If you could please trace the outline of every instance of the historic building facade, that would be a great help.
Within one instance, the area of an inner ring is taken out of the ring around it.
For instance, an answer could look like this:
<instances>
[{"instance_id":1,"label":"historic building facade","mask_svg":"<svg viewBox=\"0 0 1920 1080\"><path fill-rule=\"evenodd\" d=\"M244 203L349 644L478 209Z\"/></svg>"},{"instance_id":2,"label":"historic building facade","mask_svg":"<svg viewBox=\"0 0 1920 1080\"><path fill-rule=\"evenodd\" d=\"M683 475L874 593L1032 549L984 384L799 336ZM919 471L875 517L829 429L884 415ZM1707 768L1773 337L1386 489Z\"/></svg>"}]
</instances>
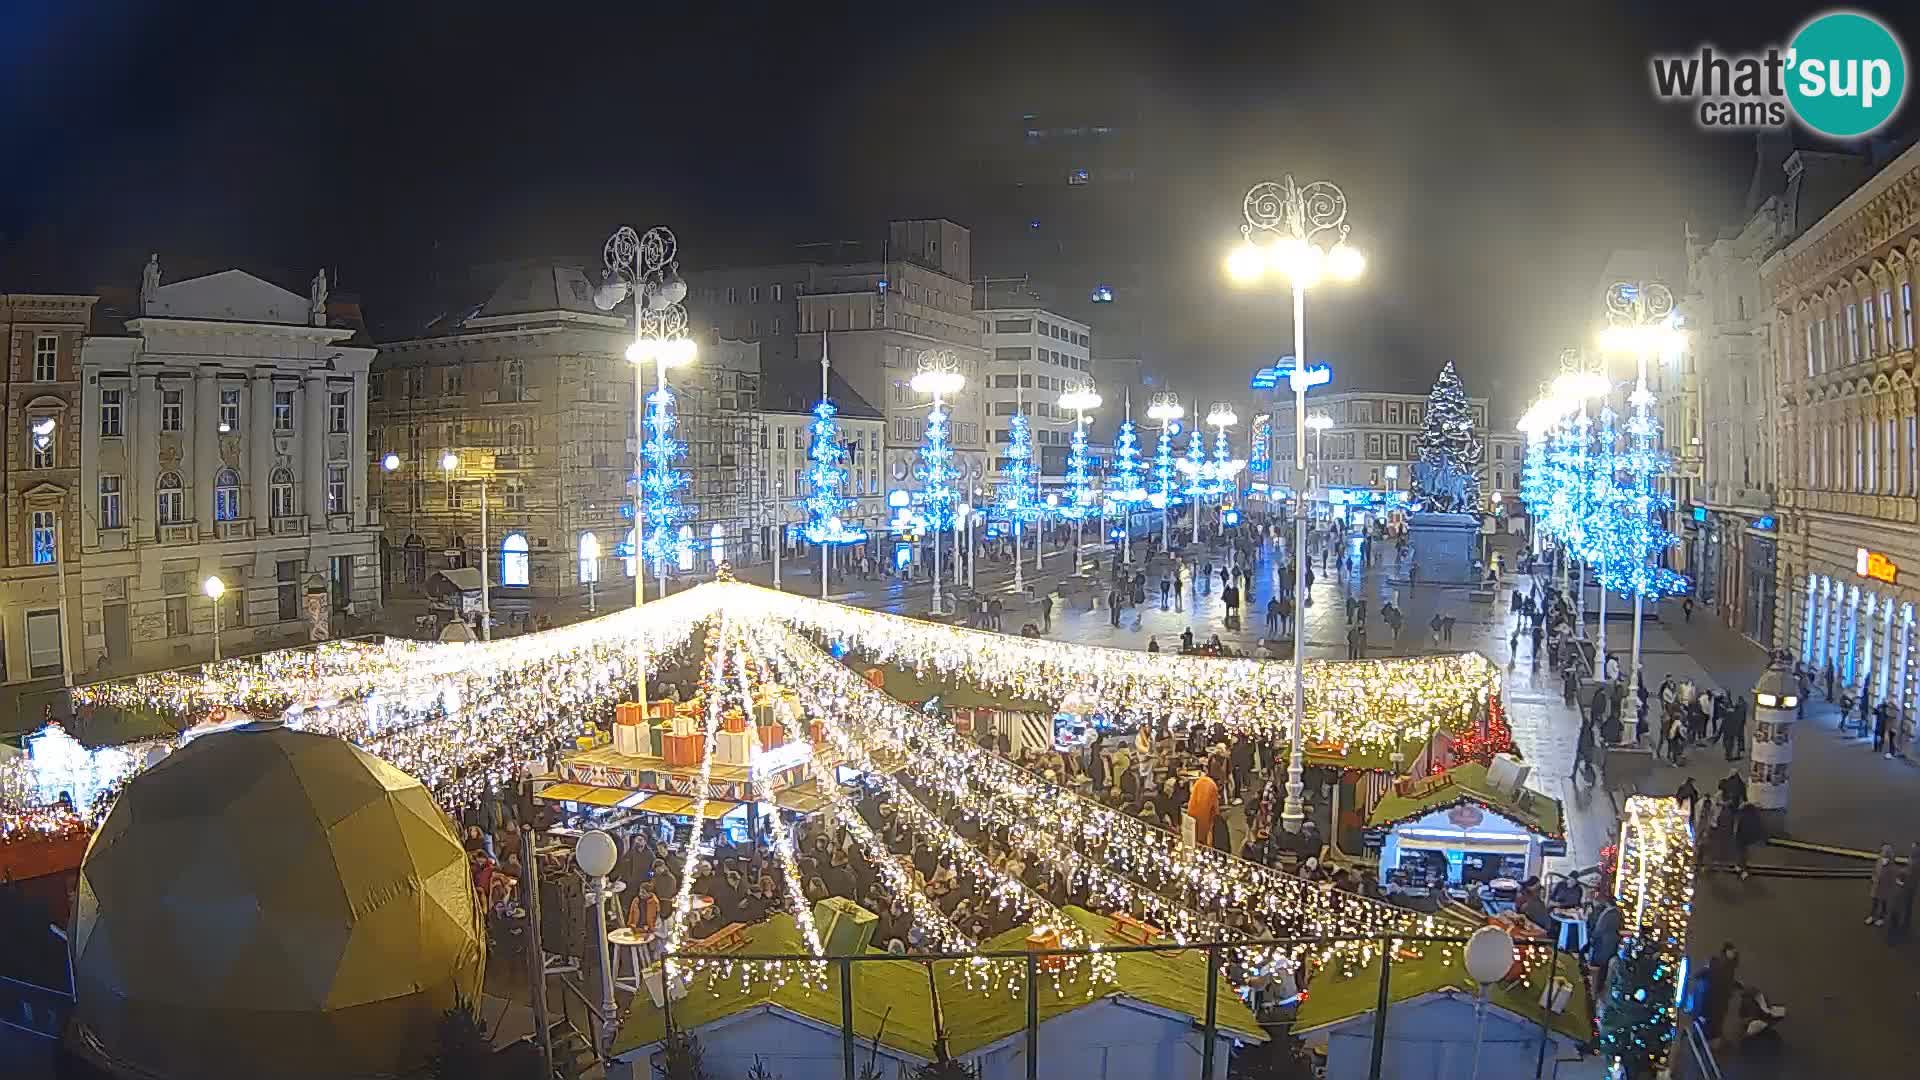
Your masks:
<instances>
[{"instance_id":1,"label":"historic building facade","mask_svg":"<svg viewBox=\"0 0 1920 1080\"><path fill-rule=\"evenodd\" d=\"M1764 263L1760 276L1771 307L1771 339L1779 377L1779 485L1777 598L1773 643L1834 672L1836 684L1900 706L1910 733L1920 682L1914 607L1920 602L1920 416L1915 403L1915 296L1920 278L1920 147L1901 155Z\"/></svg>"},{"instance_id":2,"label":"historic building facade","mask_svg":"<svg viewBox=\"0 0 1920 1080\"><path fill-rule=\"evenodd\" d=\"M306 298L237 269L163 285L157 257L146 268L136 316L85 338L80 359L79 459L82 651L75 666L112 671L164 668L208 657L216 614L202 587L214 575L226 585L218 616L222 641L229 652L250 651L302 638L351 632L350 612L368 616L378 610L377 512L369 503L367 484L367 372L374 355L360 328L331 321L323 273Z\"/></svg>"},{"instance_id":3,"label":"historic building facade","mask_svg":"<svg viewBox=\"0 0 1920 1080\"><path fill-rule=\"evenodd\" d=\"M60 676L68 664L80 664L77 607L81 543L80 448L85 435L79 422L81 352L97 297L80 295L0 294L0 349L4 349L4 444L0 444L0 504L5 533L0 534L0 684Z\"/></svg>"},{"instance_id":4,"label":"historic building facade","mask_svg":"<svg viewBox=\"0 0 1920 1080\"><path fill-rule=\"evenodd\" d=\"M1333 422L1324 432L1308 431L1307 448L1309 465L1324 446L1325 470L1319 481L1330 486L1362 487L1384 492L1409 490L1412 464L1418 459L1417 440L1423 428L1428 395L1358 391L1310 392L1307 401L1308 415L1325 414ZM1295 482L1295 403L1284 381L1264 408L1271 412L1273 483L1290 489ZM1484 500L1495 490L1509 495L1518 490L1518 477L1524 462L1524 442L1517 436L1500 440L1501 459L1495 460L1492 446L1487 446L1480 486ZM1469 397L1475 439L1488 443L1488 401L1482 397Z\"/></svg>"},{"instance_id":5,"label":"historic building facade","mask_svg":"<svg viewBox=\"0 0 1920 1080\"><path fill-rule=\"evenodd\" d=\"M394 595L418 595L436 569L476 566L485 557L496 617L515 610L514 597L598 606L631 604L636 371L623 357L633 331L622 311L602 312L592 303L594 281L577 266L540 262L514 267L481 305L463 315L435 323L419 336L384 342L372 375L372 452L364 468L384 514L383 580ZM758 530L763 516L750 484L758 457L759 346L702 336L696 361L668 373L689 482L681 497L692 510L681 526L682 546L672 572L705 573L718 560L739 563L767 558ZM657 374L649 366L638 373L651 394ZM459 461L452 471L442 466L449 452Z\"/></svg>"}]
</instances>

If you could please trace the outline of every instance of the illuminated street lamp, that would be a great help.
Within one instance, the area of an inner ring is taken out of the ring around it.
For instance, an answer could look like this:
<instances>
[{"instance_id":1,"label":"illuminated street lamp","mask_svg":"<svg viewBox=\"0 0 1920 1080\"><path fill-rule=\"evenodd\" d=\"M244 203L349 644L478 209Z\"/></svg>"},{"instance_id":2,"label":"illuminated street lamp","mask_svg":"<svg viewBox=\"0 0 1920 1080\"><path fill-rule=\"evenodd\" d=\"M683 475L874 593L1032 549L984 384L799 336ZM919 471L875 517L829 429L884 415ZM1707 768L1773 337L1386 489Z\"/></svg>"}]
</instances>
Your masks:
<instances>
[{"instance_id":1,"label":"illuminated street lamp","mask_svg":"<svg viewBox=\"0 0 1920 1080\"><path fill-rule=\"evenodd\" d=\"M491 641L491 615L490 608L489 563L491 555L489 536L487 493L487 477L482 473L479 478L481 547L480 568L482 588L482 640ZM450 450L443 454L440 462L451 492L461 460L458 454Z\"/></svg>"},{"instance_id":2,"label":"illuminated street lamp","mask_svg":"<svg viewBox=\"0 0 1920 1080\"><path fill-rule=\"evenodd\" d=\"M933 540L932 545L934 561L930 614L942 615L941 582L941 527L945 524L946 510L956 497L951 485L952 471L943 458L935 457L925 481L926 489L923 493L923 504L928 505L927 521ZM949 349L924 352L919 359L919 368L910 381L910 388L919 393L929 394L932 399L929 420L930 427L943 428L943 397L959 392L966 380L959 370L957 358ZM944 457L951 457L948 449Z\"/></svg>"},{"instance_id":3,"label":"illuminated street lamp","mask_svg":"<svg viewBox=\"0 0 1920 1080\"><path fill-rule=\"evenodd\" d=\"M1179 421L1187 415L1176 394L1169 392L1161 392L1153 395L1148 411L1148 418L1157 422L1156 461L1156 476L1161 483L1162 516L1162 552L1170 552L1170 516L1175 497L1172 479L1175 471L1171 463L1171 440L1180 433Z\"/></svg>"},{"instance_id":4,"label":"illuminated street lamp","mask_svg":"<svg viewBox=\"0 0 1920 1080\"><path fill-rule=\"evenodd\" d=\"M1090 382L1069 389L1060 394L1057 403L1059 407L1072 410L1075 414L1075 426L1069 463L1069 476L1075 539L1072 576L1085 577L1081 562L1081 549L1084 521L1090 511L1091 499L1086 471L1086 413L1099 407L1103 400Z\"/></svg>"},{"instance_id":5,"label":"illuminated street lamp","mask_svg":"<svg viewBox=\"0 0 1920 1080\"><path fill-rule=\"evenodd\" d=\"M1234 283L1251 287L1270 277L1285 279L1290 286L1293 304L1294 362L1287 375L1296 399L1296 474L1304 479L1296 493L1295 550L1297 604L1306 600L1306 391L1331 380L1330 369L1306 364L1304 301L1306 291L1326 279L1353 281L1364 271L1365 259L1348 244L1347 199L1339 187L1323 180L1300 187L1289 174L1279 182L1266 182L1253 186L1243 199L1243 242L1227 259L1227 270ZM1287 832L1298 833L1305 819L1303 799L1304 641L1304 627L1294 634L1294 691L1290 734L1291 750L1282 823Z\"/></svg>"},{"instance_id":6,"label":"illuminated street lamp","mask_svg":"<svg viewBox=\"0 0 1920 1080\"><path fill-rule=\"evenodd\" d=\"M224 582L218 576L210 576L203 582L203 592L212 602L213 624L213 659L216 664L222 660L220 640L220 600L226 590Z\"/></svg>"}]
</instances>

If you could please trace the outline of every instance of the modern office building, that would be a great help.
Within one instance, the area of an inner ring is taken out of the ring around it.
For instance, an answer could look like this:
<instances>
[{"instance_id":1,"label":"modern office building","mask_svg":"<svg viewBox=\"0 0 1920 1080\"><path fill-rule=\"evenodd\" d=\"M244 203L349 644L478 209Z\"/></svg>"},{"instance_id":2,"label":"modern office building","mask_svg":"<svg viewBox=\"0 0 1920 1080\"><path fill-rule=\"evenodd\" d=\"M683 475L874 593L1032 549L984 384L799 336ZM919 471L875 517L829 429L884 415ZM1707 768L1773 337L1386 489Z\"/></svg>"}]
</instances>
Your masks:
<instances>
[{"instance_id":1,"label":"modern office building","mask_svg":"<svg viewBox=\"0 0 1920 1080\"><path fill-rule=\"evenodd\" d=\"M989 354L985 390L990 442L995 452L988 476L995 481L1008 439L1009 419L1018 411L1028 418L1041 483L1063 483L1075 415L1056 405L1062 390L1092 382L1090 327L1042 308L988 308L978 312L987 322L986 346Z\"/></svg>"}]
</instances>

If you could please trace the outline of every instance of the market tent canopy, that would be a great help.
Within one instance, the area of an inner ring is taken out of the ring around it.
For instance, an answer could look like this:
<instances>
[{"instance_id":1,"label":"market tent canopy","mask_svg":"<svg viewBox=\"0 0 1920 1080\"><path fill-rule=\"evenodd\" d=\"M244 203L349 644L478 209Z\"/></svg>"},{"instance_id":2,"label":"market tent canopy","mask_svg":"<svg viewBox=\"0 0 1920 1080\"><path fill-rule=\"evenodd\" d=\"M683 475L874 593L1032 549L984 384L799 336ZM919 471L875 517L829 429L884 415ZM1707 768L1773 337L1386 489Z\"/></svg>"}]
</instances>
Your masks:
<instances>
[{"instance_id":1,"label":"market tent canopy","mask_svg":"<svg viewBox=\"0 0 1920 1080\"><path fill-rule=\"evenodd\" d=\"M1291 1031L1296 1037L1373 1011L1379 998L1380 960L1376 960L1342 975L1333 964L1313 978L1296 1013ZM1437 949L1431 948L1422 956L1395 959L1390 969L1389 1004L1399 1003L1438 993L1459 993L1477 997L1478 988L1459 961L1449 962ZM1584 1045L1592 1036L1592 1009L1577 956L1559 953L1556 977L1570 984L1572 991L1565 1009L1551 1016L1551 1030ZM1490 985L1488 1004L1538 1024L1543 1011L1539 1003L1548 981L1549 965L1542 956L1522 978Z\"/></svg>"},{"instance_id":2,"label":"market tent canopy","mask_svg":"<svg viewBox=\"0 0 1920 1080\"><path fill-rule=\"evenodd\" d=\"M598 787L574 783L558 783L541 790L536 797L548 801L564 801L602 807L618 806L630 800L637 800L641 794L627 789L607 787Z\"/></svg>"},{"instance_id":3,"label":"market tent canopy","mask_svg":"<svg viewBox=\"0 0 1920 1080\"><path fill-rule=\"evenodd\" d=\"M1039 980L1038 1009L1041 1023L1107 997L1121 996L1199 1020L1205 1016L1206 958L1203 952L1113 954L1117 978L1088 997L1084 974L1064 979L1065 996L1055 991L1050 976ZM923 1059L933 1058L935 1035L925 967L905 956L898 961L852 964L854 1031L863 1044L879 1033L880 1043L894 1050ZM776 987L761 979L744 989L737 979L697 980L692 994L673 1003L675 1025L690 1032L758 1006L773 1006L838 1029L841 1017L838 965L830 968L825 989L812 989L796 977ZM964 1055L1019 1033L1025 1026L1025 996L969 989L961 977L959 963L937 964L935 976L951 1053ZM781 914L749 930L746 953L802 956L807 950L789 915ZM630 1012L613 1041L613 1054L620 1055L653 1045L664 1037L664 1015L643 1002ZM1220 1032L1258 1043L1268 1038L1253 1015L1223 979L1215 998ZM1107 917L1069 906L1062 911L1096 941L1113 942ZM1029 928L1020 927L980 944L982 951L1023 951Z\"/></svg>"},{"instance_id":4,"label":"market tent canopy","mask_svg":"<svg viewBox=\"0 0 1920 1080\"><path fill-rule=\"evenodd\" d=\"M480 592L483 588L482 576L478 568L462 567L437 570L429 580L429 592L437 595L449 592Z\"/></svg>"},{"instance_id":5,"label":"market tent canopy","mask_svg":"<svg viewBox=\"0 0 1920 1080\"><path fill-rule=\"evenodd\" d=\"M1397 783L1379 802L1368 820L1371 827L1384 828L1463 803L1475 804L1537 834L1558 839L1564 836L1563 810L1559 800L1523 787L1513 793L1498 791L1487 780L1488 766L1478 762L1467 762L1434 776Z\"/></svg>"}]
</instances>

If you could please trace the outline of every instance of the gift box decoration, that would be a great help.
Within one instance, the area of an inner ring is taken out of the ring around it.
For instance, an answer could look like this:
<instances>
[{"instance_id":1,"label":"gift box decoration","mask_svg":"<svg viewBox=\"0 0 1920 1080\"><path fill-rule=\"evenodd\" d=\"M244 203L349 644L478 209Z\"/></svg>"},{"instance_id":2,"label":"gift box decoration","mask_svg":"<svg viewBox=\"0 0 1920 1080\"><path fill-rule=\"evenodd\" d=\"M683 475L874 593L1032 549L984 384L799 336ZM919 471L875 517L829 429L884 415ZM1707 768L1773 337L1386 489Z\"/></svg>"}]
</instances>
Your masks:
<instances>
[{"instance_id":1,"label":"gift box decoration","mask_svg":"<svg viewBox=\"0 0 1920 1080\"><path fill-rule=\"evenodd\" d=\"M716 745L715 758L718 763L743 767L750 764L750 736L745 732L723 731L716 736Z\"/></svg>"},{"instance_id":2,"label":"gift box decoration","mask_svg":"<svg viewBox=\"0 0 1920 1080\"><path fill-rule=\"evenodd\" d=\"M665 737L664 756L669 766L698 766L704 747L704 740L698 735L676 733Z\"/></svg>"},{"instance_id":3,"label":"gift box decoration","mask_svg":"<svg viewBox=\"0 0 1920 1080\"><path fill-rule=\"evenodd\" d=\"M769 751L784 744L784 730L777 725L757 726L760 748L764 751Z\"/></svg>"},{"instance_id":4,"label":"gift box decoration","mask_svg":"<svg viewBox=\"0 0 1920 1080\"><path fill-rule=\"evenodd\" d=\"M677 714L672 720L672 733L676 736L688 736L700 734L701 729L697 717L693 715Z\"/></svg>"},{"instance_id":5,"label":"gift box decoration","mask_svg":"<svg viewBox=\"0 0 1920 1080\"><path fill-rule=\"evenodd\" d=\"M643 725L620 722L615 725L613 743L614 749L621 754L642 754L650 752L646 732L647 728Z\"/></svg>"},{"instance_id":6,"label":"gift box decoration","mask_svg":"<svg viewBox=\"0 0 1920 1080\"><path fill-rule=\"evenodd\" d=\"M809 722L809 734L811 743L817 748L825 746L827 742L824 721L816 719Z\"/></svg>"},{"instance_id":7,"label":"gift box decoration","mask_svg":"<svg viewBox=\"0 0 1920 1080\"><path fill-rule=\"evenodd\" d=\"M657 699L649 703L646 711L649 718L666 720L671 718L674 713L674 703L668 699Z\"/></svg>"},{"instance_id":8,"label":"gift box decoration","mask_svg":"<svg viewBox=\"0 0 1920 1080\"><path fill-rule=\"evenodd\" d=\"M644 722L643 710L638 703L628 702L621 702L616 705L615 721L617 725L636 725Z\"/></svg>"},{"instance_id":9,"label":"gift box decoration","mask_svg":"<svg viewBox=\"0 0 1920 1080\"><path fill-rule=\"evenodd\" d=\"M648 724L646 731L647 744L644 752L654 757L664 757L664 739L671 731L670 726L660 723Z\"/></svg>"},{"instance_id":10,"label":"gift box decoration","mask_svg":"<svg viewBox=\"0 0 1920 1080\"><path fill-rule=\"evenodd\" d=\"M756 725L763 727L777 723L775 713L774 702L770 699L763 699L755 703L753 718Z\"/></svg>"},{"instance_id":11,"label":"gift box decoration","mask_svg":"<svg viewBox=\"0 0 1920 1080\"><path fill-rule=\"evenodd\" d=\"M723 717L724 731L728 733L744 733L746 729L746 717L739 709L728 709Z\"/></svg>"}]
</instances>

